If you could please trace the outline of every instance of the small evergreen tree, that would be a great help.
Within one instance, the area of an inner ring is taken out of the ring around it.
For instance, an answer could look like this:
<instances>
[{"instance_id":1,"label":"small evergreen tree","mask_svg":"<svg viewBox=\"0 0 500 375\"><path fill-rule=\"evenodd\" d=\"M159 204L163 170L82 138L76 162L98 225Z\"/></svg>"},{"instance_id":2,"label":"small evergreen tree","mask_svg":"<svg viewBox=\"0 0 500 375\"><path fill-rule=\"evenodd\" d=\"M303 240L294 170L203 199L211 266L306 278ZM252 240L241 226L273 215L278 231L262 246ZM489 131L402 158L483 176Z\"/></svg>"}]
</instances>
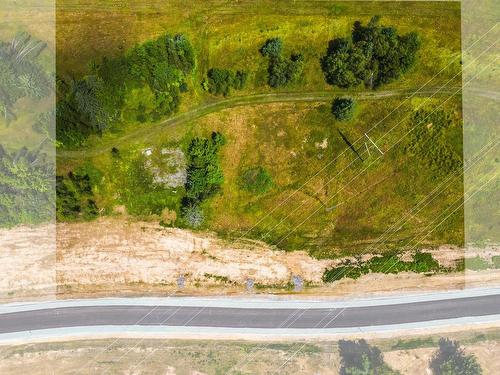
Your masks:
<instances>
[{"instance_id":1,"label":"small evergreen tree","mask_svg":"<svg viewBox=\"0 0 500 375\"><path fill-rule=\"evenodd\" d=\"M354 115L356 101L352 98L346 97L348 98L337 98L333 100L332 105L332 113L337 120L342 121L348 121L352 119Z\"/></svg>"}]
</instances>

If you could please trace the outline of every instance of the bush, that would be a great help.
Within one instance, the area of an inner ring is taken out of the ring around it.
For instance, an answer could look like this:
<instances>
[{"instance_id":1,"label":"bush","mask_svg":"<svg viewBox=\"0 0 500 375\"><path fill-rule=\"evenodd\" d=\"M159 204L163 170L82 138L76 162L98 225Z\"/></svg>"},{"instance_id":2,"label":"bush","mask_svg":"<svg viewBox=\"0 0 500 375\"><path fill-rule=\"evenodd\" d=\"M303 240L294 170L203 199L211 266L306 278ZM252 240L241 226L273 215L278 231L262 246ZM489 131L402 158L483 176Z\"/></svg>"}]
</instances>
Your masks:
<instances>
[{"instance_id":1,"label":"bush","mask_svg":"<svg viewBox=\"0 0 500 375\"><path fill-rule=\"evenodd\" d=\"M202 225L204 220L204 216L202 211L200 207L196 204L190 203L182 208L182 216L187 225L193 228L198 228Z\"/></svg>"},{"instance_id":2,"label":"bush","mask_svg":"<svg viewBox=\"0 0 500 375\"><path fill-rule=\"evenodd\" d=\"M273 184L272 178L268 171L262 167L259 166L250 168L244 171L240 178L240 182L242 187L246 190L252 193L257 194L261 194L266 192L272 188Z\"/></svg>"},{"instance_id":3,"label":"bush","mask_svg":"<svg viewBox=\"0 0 500 375\"><path fill-rule=\"evenodd\" d=\"M268 39L260 49L260 54L261 52L262 56L269 57L276 57L280 55L282 51L283 45L281 38L277 37L273 38Z\"/></svg>"},{"instance_id":4,"label":"bush","mask_svg":"<svg viewBox=\"0 0 500 375\"><path fill-rule=\"evenodd\" d=\"M420 39L416 32L398 36L397 30L391 27L379 26L380 17L376 16L371 19L367 26L363 26L359 21L355 22L353 30L350 38L340 38L330 41L325 55L321 59L321 65L327 83L344 88L356 86L363 82L365 86L375 88L383 84L393 81L409 70L415 64L416 54L420 47Z\"/></svg>"},{"instance_id":5,"label":"bush","mask_svg":"<svg viewBox=\"0 0 500 375\"><path fill-rule=\"evenodd\" d=\"M458 342L443 338L441 338L439 342L439 348L433 357L430 363L430 367L434 375L478 375L482 374L482 370L476 359L473 355L466 355L460 347Z\"/></svg>"},{"instance_id":6,"label":"bush","mask_svg":"<svg viewBox=\"0 0 500 375\"><path fill-rule=\"evenodd\" d=\"M492 261L494 268L499 269L500 267L500 255L497 255L492 257Z\"/></svg>"},{"instance_id":7,"label":"bush","mask_svg":"<svg viewBox=\"0 0 500 375\"><path fill-rule=\"evenodd\" d=\"M392 274L402 272L416 272L421 273L436 272L440 270L439 263L434 259L430 253L424 253L417 251L413 256L413 261L406 262L401 260L396 254L387 253L381 256L376 256L365 262L352 263L349 261L336 267L325 270L322 278L324 282L333 282L345 278L349 278L356 279L365 274L372 273L381 273Z\"/></svg>"},{"instance_id":8,"label":"bush","mask_svg":"<svg viewBox=\"0 0 500 375\"><path fill-rule=\"evenodd\" d=\"M56 217L59 221L83 219L84 220L90 220L98 217L98 209L94 198L91 180L88 174L78 174L70 172L67 176L56 176L56 190L57 204Z\"/></svg>"},{"instance_id":9,"label":"bush","mask_svg":"<svg viewBox=\"0 0 500 375\"><path fill-rule=\"evenodd\" d=\"M261 47L260 51L262 55L269 58L268 73L268 84L274 88L281 87L297 80L302 74L304 66L304 57L300 54L292 54L289 59L284 58L281 53L282 49L282 44L281 39L277 38L268 39L265 44Z\"/></svg>"},{"instance_id":10,"label":"bush","mask_svg":"<svg viewBox=\"0 0 500 375\"><path fill-rule=\"evenodd\" d=\"M352 119L354 115L355 105L356 103L354 99L350 98L335 98L332 103L332 113L337 120L342 121L348 121Z\"/></svg>"},{"instance_id":11,"label":"bush","mask_svg":"<svg viewBox=\"0 0 500 375\"><path fill-rule=\"evenodd\" d=\"M206 81L203 82L202 86L211 93L215 95L222 95L226 96L230 94L231 89L236 89L238 90L243 88L246 82L247 77L247 73L242 71L238 71L235 73L230 70L226 69L215 68L211 68L208 72Z\"/></svg>"}]
</instances>

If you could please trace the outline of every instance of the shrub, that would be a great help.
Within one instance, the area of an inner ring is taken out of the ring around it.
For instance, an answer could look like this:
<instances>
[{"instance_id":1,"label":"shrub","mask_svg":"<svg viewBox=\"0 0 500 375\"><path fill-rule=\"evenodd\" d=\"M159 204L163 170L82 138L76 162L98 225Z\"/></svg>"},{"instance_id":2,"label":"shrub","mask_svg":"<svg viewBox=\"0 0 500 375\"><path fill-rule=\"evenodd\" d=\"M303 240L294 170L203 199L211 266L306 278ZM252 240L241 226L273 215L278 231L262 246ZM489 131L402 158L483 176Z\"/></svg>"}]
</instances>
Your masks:
<instances>
[{"instance_id":1,"label":"shrub","mask_svg":"<svg viewBox=\"0 0 500 375\"><path fill-rule=\"evenodd\" d=\"M458 342L443 338L441 338L439 342L439 348L433 357L430 363L430 367L434 375L478 375L482 374L482 370L476 359L473 355L466 355L460 347Z\"/></svg>"},{"instance_id":2,"label":"shrub","mask_svg":"<svg viewBox=\"0 0 500 375\"><path fill-rule=\"evenodd\" d=\"M500 255L497 255L492 257L492 261L494 268L499 269L500 267Z\"/></svg>"},{"instance_id":3,"label":"shrub","mask_svg":"<svg viewBox=\"0 0 500 375\"><path fill-rule=\"evenodd\" d=\"M237 71L235 74L232 70L216 68L211 68L207 74L207 79L202 84L203 87L211 93L215 95L221 95L228 96L232 88L238 90L243 88L246 82L247 77L247 73L242 71Z\"/></svg>"},{"instance_id":4,"label":"shrub","mask_svg":"<svg viewBox=\"0 0 500 375\"><path fill-rule=\"evenodd\" d=\"M90 177L86 174L76 174L71 172L66 176L56 176L56 190L57 204L56 217L59 221L83 219L84 220L90 220L98 217L98 209L95 201Z\"/></svg>"},{"instance_id":5,"label":"shrub","mask_svg":"<svg viewBox=\"0 0 500 375\"><path fill-rule=\"evenodd\" d=\"M274 88L281 87L297 80L302 74L304 66L304 57L300 54L292 54L289 59L284 58L281 53L282 47L281 39L277 38L268 39L264 45L260 49L262 55L269 58L268 73L268 84Z\"/></svg>"},{"instance_id":6,"label":"shrub","mask_svg":"<svg viewBox=\"0 0 500 375\"><path fill-rule=\"evenodd\" d=\"M240 178L240 182L242 187L246 190L252 193L257 194L261 194L266 192L273 187L273 183L272 178L268 171L261 166L257 166L248 169L244 171Z\"/></svg>"},{"instance_id":7,"label":"shrub","mask_svg":"<svg viewBox=\"0 0 500 375\"><path fill-rule=\"evenodd\" d=\"M267 39L263 46L260 48L260 52L263 56L268 57L276 57L280 55L282 51L283 45L282 39L278 37L273 38Z\"/></svg>"},{"instance_id":8,"label":"shrub","mask_svg":"<svg viewBox=\"0 0 500 375\"><path fill-rule=\"evenodd\" d=\"M200 207L196 204L191 203L187 205L182 208L182 216L187 225L193 228L197 228L201 226L202 225L204 220L204 216L202 211Z\"/></svg>"},{"instance_id":9,"label":"shrub","mask_svg":"<svg viewBox=\"0 0 500 375\"><path fill-rule=\"evenodd\" d=\"M349 98L335 98L332 103L332 113L337 120L342 121L347 121L352 119L354 115L355 105L356 104L354 99L347 97Z\"/></svg>"},{"instance_id":10,"label":"shrub","mask_svg":"<svg viewBox=\"0 0 500 375\"><path fill-rule=\"evenodd\" d=\"M431 272L436 272L440 270L439 263L434 259L430 253L424 253L417 251L413 256L413 261L402 261L398 255L389 253L381 256L375 256L366 262L351 263L350 261L333 268L325 270L322 278L324 282L333 282L345 278L349 278L356 279L365 274L372 273L387 273L412 272L426 273Z\"/></svg>"}]
</instances>

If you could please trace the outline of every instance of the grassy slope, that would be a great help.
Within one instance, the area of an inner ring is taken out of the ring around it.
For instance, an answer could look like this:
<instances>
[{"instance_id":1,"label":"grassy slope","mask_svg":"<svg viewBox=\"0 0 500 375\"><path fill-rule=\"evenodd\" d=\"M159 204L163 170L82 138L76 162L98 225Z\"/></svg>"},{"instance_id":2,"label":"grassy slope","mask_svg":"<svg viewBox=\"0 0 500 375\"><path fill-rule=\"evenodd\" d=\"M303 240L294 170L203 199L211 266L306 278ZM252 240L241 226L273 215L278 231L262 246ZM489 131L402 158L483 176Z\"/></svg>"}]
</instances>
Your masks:
<instances>
[{"instance_id":1,"label":"grassy slope","mask_svg":"<svg viewBox=\"0 0 500 375\"><path fill-rule=\"evenodd\" d=\"M337 125L353 141L400 104L400 99L388 99L381 101L366 101L361 104L360 115L352 124L334 124L327 107L321 103L265 104L225 110L169 128L150 134L144 143L135 144L131 149L153 144L164 146L179 143L185 147L191 136L221 130L230 140L224 149L223 166L226 179L222 195L207 203L210 227L223 234L243 234L277 243L293 228L299 228L278 245L288 249L309 248L318 256L338 255L339 251L351 252L374 251L367 246L432 190L436 184L418 161L402 155L398 147L363 171L370 161L362 165L348 151L329 164L347 148L332 125ZM402 32L416 30L423 36L423 47L417 67L403 79L383 88L420 87L450 62L450 66L431 82L435 85L445 82L459 71L460 32L459 3L385 3L280 2L269 1L234 3L222 1L193 2L191 6L185 2L148 1L148 5L126 5L118 9L108 1L88 0L84 3L66 0L58 2L58 71L83 73L89 61L103 55L119 53L133 44L165 32L185 32L196 47L199 64L190 84L190 92L183 97L181 112L219 100L201 91L199 84L208 67L244 68L250 71L250 85L238 95L272 92L265 84L266 61L257 52L259 45L268 37L279 35L284 39L286 51L304 51L307 59L305 79L285 91L329 91L318 67L318 58L323 54L329 39L346 35L355 20L367 21L373 14L381 14L383 23L396 26ZM460 196L462 183L459 175L454 182L413 218L409 218L399 232L386 241L389 246L414 244L409 240L434 222L440 213ZM239 171L254 164L265 165L274 175L276 186L270 193L260 197L253 197L238 188L237 179ZM388 148L404 134L403 123L398 123L424 99L415 99L402 107L371 134L375 140L396 124L396 129L381 144ZM462 236L460 212L432 235L430 244L460 243ZM110 212L117 202L115 193L128 178L125 174L107 179L100 191L98 203ZM113 167L110 154L93 155L93 162L110 176L118 173ZM107 136L108 143L136 128L138 124L127 124L126 129ZM59 165L60 171L72 169L79 161L72 160ZM324 150L314 145L328 138L328 147ZM128 143L137 143L135 137L119 144L126 151ZM459 101L450 101L451 109L460 111ZM330 211L324 209L340 203L339 207ZM277 203L287 200L284 204L273 211ZM429 103L437 106L444 98ZM245 232L256 224L254 232ZM286 200L299 187L299 192ZM85 42L91 36L93 43Z\"/></svg>"}]
</instances>

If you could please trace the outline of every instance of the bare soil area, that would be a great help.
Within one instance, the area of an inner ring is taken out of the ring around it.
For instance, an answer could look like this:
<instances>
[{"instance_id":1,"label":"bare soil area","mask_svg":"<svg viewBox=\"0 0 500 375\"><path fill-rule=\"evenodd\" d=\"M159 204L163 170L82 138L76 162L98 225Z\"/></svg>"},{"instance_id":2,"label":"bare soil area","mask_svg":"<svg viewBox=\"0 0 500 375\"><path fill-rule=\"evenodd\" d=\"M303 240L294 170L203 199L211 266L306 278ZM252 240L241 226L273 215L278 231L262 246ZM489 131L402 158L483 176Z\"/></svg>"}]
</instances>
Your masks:
<instances>
[{"instance_id":1,"label":"bare soil area","mask_svg":"<svg viewBox=\"0 0 500 375\"><path fill-rule=\"evenodd\" d=\"M23 298L54 295L56 291L56 274L55 270L56 252L56 225L45 225L38 227L19 227L11 229L0 229L0 283L0 300L15 298Z\"/></svg>"},{"instance_id":2,"label":"bare soil area","mask_svg":"<svg viewBox=\"0 0 500 375\"><path fill-rule=\"evenodd\" d=\"M0 231L0 300L9 301L41 297L52 298L56 295L63 298L101 296L140 295L164 295L173 293L189 295L224 295L248 293L246 281L253 280L252 293L294 293L292 281L293 276L300 276L305 287L296 297L359 296L429 290L442 290L500 285L500 269L449 273L430 276L415 273L383 274L367 274L356 280L346 278L330 284L322 284L321 278L325 269L338 264L346 259L318 260L311 257L305 252L288 252L279 251L262 242L250 241L231 242L218 238L214 234L162 227L158 223L130 221L122 216L83 223L63 223L55 225L42 226L34 228L22 227ZM464 257L480 256L489 259L500 252L497 248L477 249L462 249L444 246L438 249L427 250L444 266L449 267ZM183 287L178 288L181 276Z\"/></svg>"}]
</instances>

